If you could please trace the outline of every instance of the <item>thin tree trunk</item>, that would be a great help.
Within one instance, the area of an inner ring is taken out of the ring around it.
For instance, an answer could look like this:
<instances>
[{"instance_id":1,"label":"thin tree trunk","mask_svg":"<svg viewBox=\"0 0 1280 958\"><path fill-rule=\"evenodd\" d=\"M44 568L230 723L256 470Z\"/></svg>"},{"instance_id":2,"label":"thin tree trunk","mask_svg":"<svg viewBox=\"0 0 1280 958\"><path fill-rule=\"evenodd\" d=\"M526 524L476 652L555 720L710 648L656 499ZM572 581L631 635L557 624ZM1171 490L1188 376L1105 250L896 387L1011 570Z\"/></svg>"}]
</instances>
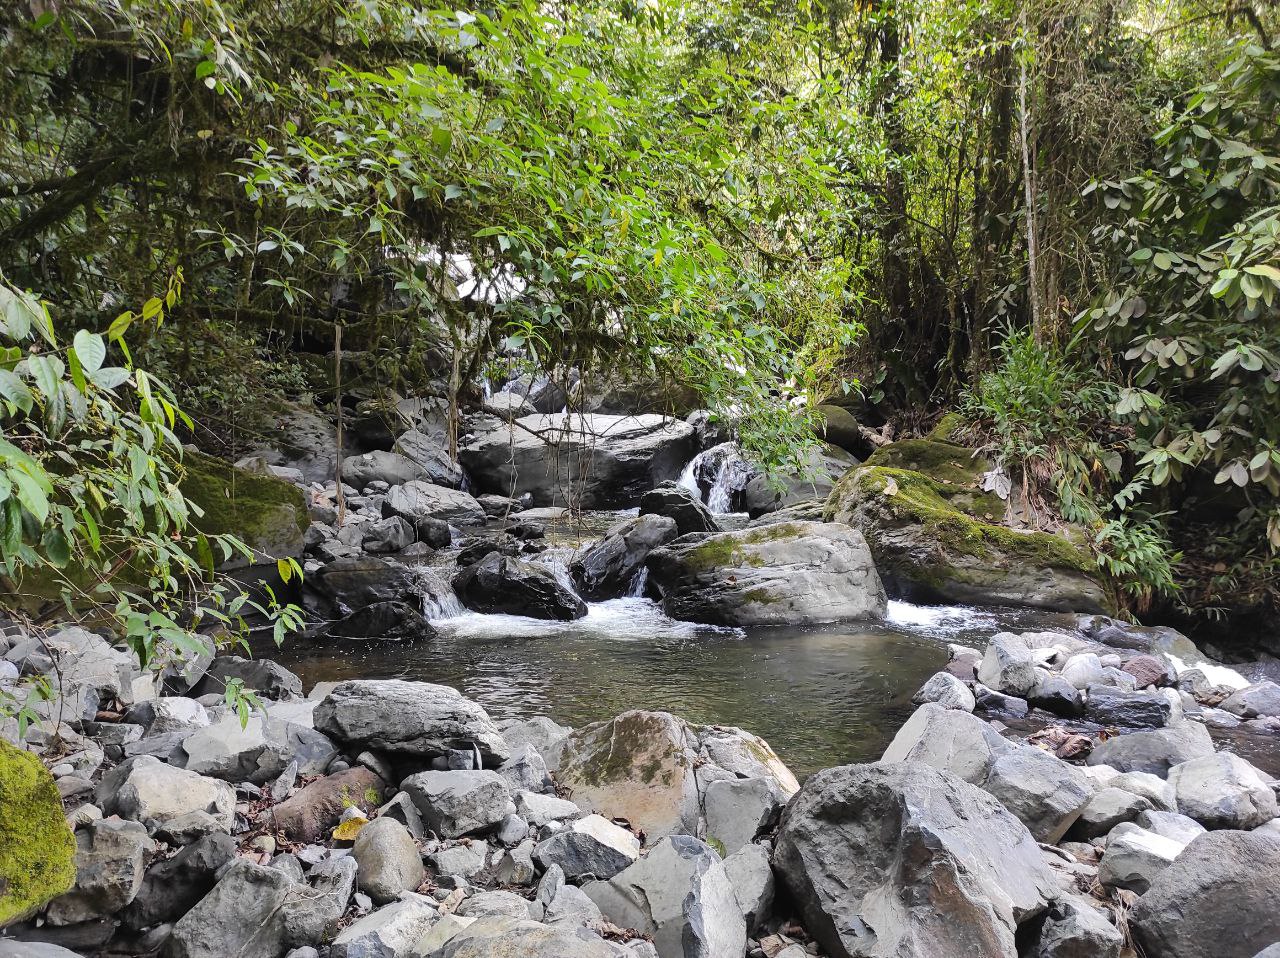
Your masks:
<instances>
[{"instance_id":1,"label":"thin tree trunk","mask_svg":"<svg viewBox=\"0 0 1280 958\"><path fill-rule=\"evenodd\" d=\"M1029 128L1031 124L1027 106L1027 70L1024 56L1020 61L1019 80L1019 133L1023 172L1028 268L1028 290L1032 329L1037 341L1043 341L1043 306L1041 301L1035 176L1029 143ZM1026 34L1024 18L1024 39Z\"/></svg>"},{"instance_id":2,"label":"thin tree trunk","mask_svg":"<svg viewBox=\"0 0 1280 958\"><path fill-rule=\"evenodd\" d=\"M342 383L342 323L339 321L334 323L334 347L336 410L336 443L335 472L337 515L336 525L341 529L345 516L345 499L343 488L342 464L343 460L344 418Z\"/></svg>"}]
</instances>

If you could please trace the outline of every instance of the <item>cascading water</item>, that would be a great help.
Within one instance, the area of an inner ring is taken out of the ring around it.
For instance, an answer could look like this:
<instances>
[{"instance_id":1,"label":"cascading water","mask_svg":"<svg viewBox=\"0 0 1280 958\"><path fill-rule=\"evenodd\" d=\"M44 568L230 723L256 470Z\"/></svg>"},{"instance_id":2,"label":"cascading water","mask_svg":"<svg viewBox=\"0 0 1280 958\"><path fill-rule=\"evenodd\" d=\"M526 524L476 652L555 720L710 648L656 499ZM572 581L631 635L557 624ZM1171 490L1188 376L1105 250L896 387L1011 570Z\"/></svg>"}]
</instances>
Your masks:
<instances>
[{"instance_id":1,"label":"cascading water","mask_svg":"<svg viewBox=\"0 0 1280 958\"><path fill-rule=\"evenodd\" d=\"M648 578L648 571L647 567L641 567L635 574L632 579L625 594L626 598L639 598L643 597L646 589Z\"/></svg>"},{"instance_id":2,"label":"cascading water","mask_svg":"<svg viewBox=\"0 0 1280 958\"><path fill-rule=\"evenodd\" d=\"M437 570L429 567L415 567L414 571L417 577L421 590L423 616L429 620L446 619L462 615L467 611L455 594L449 581Z\"/></svg>"},{"instance_id":3,"label":"cascading water","mask_svg":"<svg viewBox=\"0 0 1280 958\"><path fill-rule=\"evenodd\" d=\"M677 483L707 505L709 511L714 514L727 514L733 512L734 497L743 490L755 473L754 468L742 458L735 442L725 442L699 453L686 465Z\"/></svg>"}]
</instances>

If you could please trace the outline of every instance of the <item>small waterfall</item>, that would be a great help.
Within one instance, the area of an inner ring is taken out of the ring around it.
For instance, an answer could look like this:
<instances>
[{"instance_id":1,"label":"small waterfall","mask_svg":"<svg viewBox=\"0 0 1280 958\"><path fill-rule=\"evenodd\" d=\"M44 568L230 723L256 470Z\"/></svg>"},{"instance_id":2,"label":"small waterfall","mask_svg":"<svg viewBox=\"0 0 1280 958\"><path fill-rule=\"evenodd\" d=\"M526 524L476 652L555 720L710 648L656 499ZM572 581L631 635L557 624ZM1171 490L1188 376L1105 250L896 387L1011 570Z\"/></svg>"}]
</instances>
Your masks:
<instances>
[{"instance_id":1,"label":"small waterfall","mask_svg":"<svg viewBox=\"0 0 1280 958\"><path fill-rule=\"evenodd\" d=\"M560 585L577 595L577 588L573 581L568 569L569 563L575 554L575 550L571 548L560 547L547 549L534 560L536 564L540 565L553 574Z\"/></svg>"},{"instance_id":2,"label":"small waterfall","mask_svg":"<svg viewBox=\"0 0 1280 958\"><path fill-rule=\"evenodd\" d=\"M447 619L461 615L467 611L455 594L450 583L438 570L427 567L414 567L421 590L423 616L429 620Z\"/></svg>"},{"instance_id":3,"label":"small waterfall","mask_svg":"<svg viewBox=\"0 0 1280 958\"><path fill-rule=\"evenodd\" d=\"M697 454L686 466L677 482L678 486L687 490L706 505L712 514L727 514L734 511L734 500L755 474L755 469L741 457L736 442L725 442Z\"/></svg>"},{"instance_id":4,"label":"small waterfall","mask_svg":"<svg viewBox=\"0 0 1280 958\"><path fill-rule=\"evenodd\" d=\"M703 496L697 482L697 475L700 462L707 452L702 452L695 455L685 467L676 483L678 487L685 489L700 501Z\"/></svg>"},{"instance_id":5,"label":"small waterfall","mask_svg":"<svg viewBox=\"0 0 1280 958\"><path fill-rule=\"evenodd\" d=\"M648 580L648 571L647 567L641 567L632 578L624 595L627 598L643 598Z\"/></svg>"}]
</instances>

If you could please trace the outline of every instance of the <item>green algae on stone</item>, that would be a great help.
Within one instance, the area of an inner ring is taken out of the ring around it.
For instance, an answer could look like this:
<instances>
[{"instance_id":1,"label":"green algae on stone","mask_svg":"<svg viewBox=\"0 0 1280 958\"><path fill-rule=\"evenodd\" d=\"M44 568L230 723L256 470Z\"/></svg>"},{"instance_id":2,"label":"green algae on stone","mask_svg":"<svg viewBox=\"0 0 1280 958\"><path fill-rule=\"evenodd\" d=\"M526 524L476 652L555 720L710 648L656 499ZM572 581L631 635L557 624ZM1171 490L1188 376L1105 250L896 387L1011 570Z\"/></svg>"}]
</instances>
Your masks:
<instances>
[{"instance_id":1,"label":"green algae on stone","mask_svg":"<svg viewBox=\"0 0 1280 958\"><path fill-rule=\"evenodd\" d=\"M191 526L207 535L229 534L238 537L257 553L273 558L301 555L304 535L309 523L306 500L301 490L292 484L268 474L243 470L216 458L189 450L183 457L184 474L179 484L182 493L203 511L203 516L193 517Z\"/></svg>"},{"instance_id":2,"label":"green algae on stone","mask_svg":"<svg viewBox=\"0 0 1280 958\"><path fill-rule=\"evenodd\" d=\"M0 741L0 841L0 927L28 916L45 903L70 889L76 877L75 858L77 844L66 822L60 797L52 777L35 755Z\"/></svg>"}]
</instances>

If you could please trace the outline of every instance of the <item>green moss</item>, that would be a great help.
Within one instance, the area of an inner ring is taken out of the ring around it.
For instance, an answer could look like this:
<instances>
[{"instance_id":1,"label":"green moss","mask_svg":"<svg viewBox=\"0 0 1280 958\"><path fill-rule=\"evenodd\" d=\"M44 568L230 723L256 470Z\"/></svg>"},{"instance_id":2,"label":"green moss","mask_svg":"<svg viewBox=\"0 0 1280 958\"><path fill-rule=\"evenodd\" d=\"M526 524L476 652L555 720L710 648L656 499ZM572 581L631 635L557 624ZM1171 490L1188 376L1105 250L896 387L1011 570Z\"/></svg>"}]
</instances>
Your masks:
<instances>
[{"instance_id":1,"label":"green moss","mask_svg":"<svg viewBox=\"0 0 1280 958\"><path fill-rule=\"evenodd\" d=\"M582 745L582 751L564 764L565 779L574 779L588 786L597 787L613 782L636 779L646 784L673 785L674 772L673 765L682 767L686 764L684 756L669 739L665 725L658 717L630 715L613 720Z\"/></svg>"},{"instance_id":2,"label":"green moss","mask_svg":"<svg viewBox=\"0 0 1280 958\"><path fill-rule=\"evenodd\" d=\"M741 566L762 567L765 563L765 558L745 550L743 546L756 545L793 538L802 532L795 523L783 522L745 531L718 534L684 551L680 557L688 572L697 573L725 567Z\"/></svg>"},{"instance_id":3,"label":"green moss","mask_svg":"<svg viewBox=\"0 0 1280 958\"><path fill-rule=\"evenodd\" d=\"M185 474L179 484L181 492L205 513L191 522L194 528L209 535L230 534L237 536L254 549L275 557L298 553L309 522L306 500L299 488L274 476L239 469L226 462L200 453L188 451L183 460Z\"/></svg>"},{"instance_id":4,"label":"green moss","mask_svg":"<svg viewBox=\"0 0 1280 958\"><path fill-rule=\"evenodd\" d=\"M721 859L727 858L726 849L723 843L716 837L708 835L706 843L712 848Z\"/></svg>"},{"instance_id":5,"label":"green moss","mask_svg":"<svg viewBox=\"0 0 1280 958\"><path fill-rule=\"evenodd\" d=\"M0 740L0 806L5 810L0 819L0 927L30 914L46 902L70 889L76 877L74 860L76 849L74 837L65 820L61 801L52 777L35 755Z\"/></svg>"},{"instance_id":6,"label":"green moss","mask_svg":"<svg viewBox=\"0 0 1280 958\"><path fill-rule=\"evenodd\" d=\"M921 473L943 485L972 489L977 489L983 474L993 467L984 457L974 455L973 450L946 442L941 442L924 439L910 439L889 444L875 451L863 465L909 470Z\"/></svg>"},{"instance_id":7,"label":"green moss","mask_svg":"<svg viewBox=\"0 0 1280 958\"><path fill-rule=\"evenodd\" d=\"M753 603L761 605L768 605L775 604L782 601L782 597L766 589L760 588L755 588L744 593L742 599L744 603Z\"/></svg>"},{"instance_id":8,"label":"green moss","mask_svg":"<svg viewBox=\"0 0 1280 958\"><path fill-rule=\"evenodd\" d=\"M936 442L953 442L961 428L966 424L964 419L958 412L951 412L943 416L931 431L927 435L925 439Z\"/></svg>"}]
</instances>

